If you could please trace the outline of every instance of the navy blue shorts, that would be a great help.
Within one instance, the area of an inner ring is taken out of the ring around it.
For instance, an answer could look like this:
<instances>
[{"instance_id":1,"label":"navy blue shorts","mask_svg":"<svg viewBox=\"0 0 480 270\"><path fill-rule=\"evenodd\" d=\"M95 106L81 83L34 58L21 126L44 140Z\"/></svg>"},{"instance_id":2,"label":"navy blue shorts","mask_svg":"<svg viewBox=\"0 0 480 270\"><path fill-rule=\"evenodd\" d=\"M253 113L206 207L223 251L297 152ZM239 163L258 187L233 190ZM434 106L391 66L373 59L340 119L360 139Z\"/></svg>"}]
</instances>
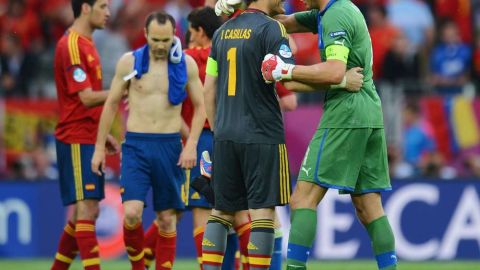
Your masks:
<instances>
[{"instance_id":1,"label":"navy blue shorts","mask_svg":"<svg viewBox=\"0 0 480 270\"><path fill-rule=\"evenodd\" d=\"M88 199L101 200L104 198L104 185L105 181L103 176L99 176L92 172L91 167L91 161L94 151L94 144L66 144L56 139L56 145L57 161L59 172L60 189L63 205L70 205L82 200Z\"/></svg>"},{"instance_id":2,"label":"navy blue shorts","mask_svg":"<svg viewBox=\"0 0 480 270\"><path fill-rule=\"evenodd\" d=\"M183 169L177 165L182 149L181 138L179 133L167 134L151 134L127 132L125 141L122 145L121 178L120 178L122 197L122 201L139 200L145 202L148 191L152 186L153 192L153 207L155 211L160 211L170 209L184 210L181 188L185 181L185 174Z\"/></svg>"},{"instance_id":3,"label":"navy blue shorts","mask_svg":"<svg viewBox=\"0 0 480 270\"><path fill-rule=\"evenodd\" d=\"M190 177L189 182L193 181L197 176L200 176L200 163L201 155L203 151L208 151L211 156L213 153L213 132L210 131L210 129L203 129L198 141L197 150L197 165L190 170ZM197 208L195 207L208 208L210 209L214 207L210 204L209 204L205 197L197 192L192 188L190 186L188 197L188 209Z\"/></svg>"}]
</instances>

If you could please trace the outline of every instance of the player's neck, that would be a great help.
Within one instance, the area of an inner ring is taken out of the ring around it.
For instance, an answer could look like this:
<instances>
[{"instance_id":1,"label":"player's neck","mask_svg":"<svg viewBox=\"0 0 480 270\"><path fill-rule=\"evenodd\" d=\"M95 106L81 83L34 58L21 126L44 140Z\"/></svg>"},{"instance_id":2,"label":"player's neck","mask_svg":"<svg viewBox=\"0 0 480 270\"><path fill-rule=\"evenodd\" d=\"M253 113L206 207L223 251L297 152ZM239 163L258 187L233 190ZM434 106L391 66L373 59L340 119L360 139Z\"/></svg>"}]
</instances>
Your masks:
<instances>
[{"instance_id":1,"label":"player's neck","mask_svg":"<svg viewBox=\"0 0 480 270\"><path fill-rule=\"evenodd\" d=\"M317 0L317 3L319 3L319 10L322 11L324 10L330 1L331 0Z\"/></svg>"},{"instance_id":2,"label":"player's neck","mask_svg":"<svg viewBox=\"0 0 480 270\"><path fill-rule=\"evenodd\" d=\"M204 38L199 42L199 46L203 48L207 48L212 46L212 41L209 39L205 37L206 38Z\"/></svg>"},{"instance_id":3,"label":"player's neck","mask_svg":"<svg viewBox=\"0 0 480 270\"><path fill-rule=\"evenodd\" d=\"M150 51L149 50L149 55L150 63L160 63L166 61L167 61L168 57L169 56L162 58L161 58L154 56L152 52Z\"/></svg>"},{"instance_id":4,"label":"player's neck","mask_svg":"<svg viewBox=\"0 0 480 270\"><path fill-rule=\"evenodd\" d=\"M71 27L71 29L82 36L89 38L92 38L92 35L94 30L90 25L87 20L81 19L83 18L79 18L75 20Z\"/></svg>"},{"instance_id":5,"label":"player's neck","mask_svg":"<svg viewBox=\"0 0 480 270\"><path fill-rule=\"evenodd\" d=\"M269 15L270 11L268 8L267 1L258 1L256 2L252 2L248 7L248 9L256 9L261 11Z\"/></svg>"}]
</instances>

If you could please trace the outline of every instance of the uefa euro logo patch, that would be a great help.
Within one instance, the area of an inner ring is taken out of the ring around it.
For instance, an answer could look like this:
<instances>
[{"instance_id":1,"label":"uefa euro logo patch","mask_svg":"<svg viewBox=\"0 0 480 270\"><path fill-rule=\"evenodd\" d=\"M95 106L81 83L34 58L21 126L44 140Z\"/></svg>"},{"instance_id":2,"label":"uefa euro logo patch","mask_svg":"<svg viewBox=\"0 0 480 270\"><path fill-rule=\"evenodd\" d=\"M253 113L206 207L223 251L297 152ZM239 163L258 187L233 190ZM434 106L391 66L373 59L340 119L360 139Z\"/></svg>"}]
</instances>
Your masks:
<instances>
[{"instance_id":1,"label":"uefa euro logo patch","mask_svg":"<svg viewBox=\"0 0 480 270\"><path fill-rule=\"evenodd\" d=\"M341 36L346 36L346 31L338 31L334 32L330 32L329 35L331 38L335 38Z\"/></svg>"},{"instance_id":2,"label":"uefa euro logo patch","mask_svg":"<svg viewBox=\"0 0 480 270\"><path fill-rule=\"evenodd\" d=\"M73 78L75 81L80 83L85 81L87 76L86 75L85 71L84 71L79 67L77 67L73 72Z\"/></svg>"},{"instance_id":3,"label":"uefa euro logo patch","mask_svg":"<svg viewBox=\"0 0 480 270\"><path fill-rule=\"evenodd\" d=\"M291 49L286 45L285 44L281 45L281 46L279 50L279 54L284 58L290 58L292 57L292 53Z\"/></svg>"}]
</instances>

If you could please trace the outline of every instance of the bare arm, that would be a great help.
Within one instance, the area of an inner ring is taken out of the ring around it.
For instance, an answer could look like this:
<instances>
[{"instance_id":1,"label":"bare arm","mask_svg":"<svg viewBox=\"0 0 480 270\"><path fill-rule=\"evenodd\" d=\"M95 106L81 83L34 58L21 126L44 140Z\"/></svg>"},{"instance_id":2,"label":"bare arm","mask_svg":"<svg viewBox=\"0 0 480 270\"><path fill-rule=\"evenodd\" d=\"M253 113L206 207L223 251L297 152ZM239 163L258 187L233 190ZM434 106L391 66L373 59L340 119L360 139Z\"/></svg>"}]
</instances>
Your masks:
<instances>
[{"instance_id":1,"label":"bare arm","mask_svg":"<svg viewBox=\"0 0 480 270\"><path fill-rule=\"evenodd\" d=\"M293 14L289 15L278 15L274 17L274 18L282 23L285 27L288 33L301 33L310 32L312 31L298 22Z\"/></svg>"},{"instance_id":2,"label":"bare arm","mask_svg":"<svg viewBox=\"0 0 480 270\"><path fill-rule=\"evenodd\" d=\"M206 111L209 123L212 131L214 131L214 127L216 110L216 101L217 81L217 77L207 74L205 80L205 92L204 97L205 95L205 103Z\"/></svg>"},{"instance_id":3,"label":"bare arm","mask_svg":"<svg viewBox=\"0 0 480 270\"><path fill-rule=\"evenodd\" d=\"M118 61L114 78L113 78L110 91L102 112L100 119L95 148L95 152L92 159L92 171L98 174L102 174L99 170L100 167L104 168L105 164L105 144L115 116L118 110L118 106L127 88L128 82L124 81L123 76L127 75L133 64L133 56L130 54L126 54Z\"/></svg>"},{"instance_id":4,"label":"bare arm","mask_svg":"<svg viewBox=\"0 0 480 270\"><path fill-rule=\"evenodd\" d=\"M89 108L101 105L103 105L107 98L109 93L108 91L93 91L90 87L79 92L78 93L80 100L82 104Z\"/></svg>"},{"instance_id":5,"label":"bare arm","mask_svg":"<svg viewBox=\"0 0 480 270\"><path fill-rule=\"evenodd\" d=\"M329 86L328 85L324 85L316 84L318 85L312 84L308 84L296 81L284 81L283 84L288 90L295 92L304 92L308 93L309 92L314 92L322 90L328 90Z\"/></svg>"},{"instance_id":6,"label":"bare arm","mask_svg":"<svg viewBox=\"0 0 480 270\"><path fill-rule=\"evenodd\" d=\"M204 91L201 81L198 74L199 73L197 65L193 59L187 55L186 57L188 76L188 93L194 108L194 112L192 120L191 129L186 142L184 150L183 150L180 158L180 162L183 167L188 169L196 165L196 149L199 137L201 133L206 120L205 108L203 95Z\"/></svg>"},{"instance_id":7,"label":"bare arm","mask_svg":"<svg viewBox=\"0 0 480 270\"><path fill-rule=\"evenodd\" d=\"M282 83L288 90L296 92L312 92L316 91L325 90L335 89L335 85L325 84L304 83L297 81L286 81ZM349 90L347 91L355 92L360 90L363 84L364 75L362 74L363 69L358 67L350 69L345 73L345 85L344 89ZM344 88L342 87L336 87L339 88Z\"/></svg>"},{"instance_id":8,"label":"bare arm","mask_svg":"<svg viewBox=\"0 0 480 270\"><path fill-rule=\"evenodd\" d=\"M346 63L339 60L326 60L328 61L308 66L296 65L293 71L292 76L292 80L293 80L309 84L324 84L333 85L340 84L345 76L346 70Z\"/></svg>"},{"instance_id":9,"label":"bare arm","mask_svg":"<svg viewBox=\"0 0 480 270\"><path fill-rule=\"evenodd\" d=\"M190 130L187 124L183 118L182 119L182 123L181 127L180 132L182 139L186 139L185 140L188 138L190 131Z\"/></svg>"},{"instance_id":10,"label":"bare arm","mask_svg":"<svg viewBox=\"0 0 480 270\"><path fill-rule=\"evenodd\" d=\"M208 6L213 8L215 7L215 3L218 1L215 0L205 0L205 2L204 6Z\"/></svg>"},{"instance_id":11,"label":"bare arm","mask_svg":"<svg viewBox=\"0 0 480 270\"><path fill-rule=\"evenodd\" d=\"M291 94L280 98L279 102L280 104L280 108L284 111L292 111L296 109L298 105L297 101L297 97L295 94Z\"/></svg>"}]
</instances>

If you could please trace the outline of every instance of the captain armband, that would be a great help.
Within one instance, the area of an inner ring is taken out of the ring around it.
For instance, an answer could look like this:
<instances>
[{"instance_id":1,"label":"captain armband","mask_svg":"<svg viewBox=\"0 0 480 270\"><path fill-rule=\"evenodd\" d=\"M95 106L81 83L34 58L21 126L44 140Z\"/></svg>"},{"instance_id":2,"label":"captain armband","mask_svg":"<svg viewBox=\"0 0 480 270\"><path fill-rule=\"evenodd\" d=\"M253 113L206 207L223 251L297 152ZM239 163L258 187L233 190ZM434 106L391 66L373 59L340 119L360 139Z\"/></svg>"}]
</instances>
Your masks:
<instances>
[{"instance_id":1,"label":"captain armband","mask_svg":"<svg viewBox=\"0 0 480 270\"><path fill-rule=\"evenodd\" d=\"M350 49L344 46L340 45L333 44L335 45L331 45L326 48L326 59L329 60L339 60L345 63L347 63Z\"/></svg>"},{"instance_id":2,"label":"captain armband","mask_svg":"<svg viewBox=\"0 0 480 270\"><path fill-rule=\"evenodd\" d=\"M210 57L208 57L206 69L206 74L210 75L211 76L217 77L218 75L218 66L217 61Z\"/></svg>"}]
</instances>

